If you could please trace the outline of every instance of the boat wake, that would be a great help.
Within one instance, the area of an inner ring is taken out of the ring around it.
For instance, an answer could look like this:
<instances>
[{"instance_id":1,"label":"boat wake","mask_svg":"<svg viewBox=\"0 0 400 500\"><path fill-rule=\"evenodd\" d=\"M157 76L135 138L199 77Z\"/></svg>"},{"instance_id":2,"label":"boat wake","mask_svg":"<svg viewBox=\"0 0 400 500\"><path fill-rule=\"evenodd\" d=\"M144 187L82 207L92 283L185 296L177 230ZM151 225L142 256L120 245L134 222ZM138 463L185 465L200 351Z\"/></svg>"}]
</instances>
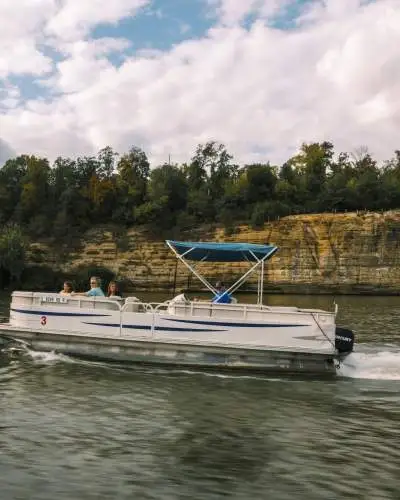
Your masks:
<instances>
[{"instance_id":1,"label":"boat wake","mask_svg":"<svg viewBox=\"0 0 400 500\"><path fill-rule=\"evenodd\" d=\"M380 345L381 350L377 350L377 346L364 344L360 346L360 351L356 351L348 355L342 362L340 366L337 370L338 377L343 378L379 380L400 380L400 345ZM23 342L19 342L0 349L0 353L4 354L12 358L17 358L21 356L31 360L36 364L43 364L50 365L60 363L74 363L95 366L100 366L117 368L116 364L111 365L106 362L90 360L85 360L64 355L53 351L49 352L31 350L27 344ZM155 367L149 370L153 372L161 371L166 374L179 373L185 375L203 374L214 377L229 378L263 378L260 374L242 375L225 374L216 372L207 373L201 370L180 368L173 370L166 368L165 370L159 367ZM285 377L280 377L276 380L281 380ZM122 366L126 370L126 364Z\"/></svg>"},{"instance_id":2,"label":"boat wake","mask_svg":"<svg viewBox=\"0 0 400 500\"><path fill-rule=\"evenodd\" d=\"M337 371L338 376L342 377L351 378L377 380L400 380L400 347L396 348L387 348L387 350L378 351L374 350L368 351L354 352L347 356Z\"/></svg>"},{"instance_id":3,"label":"boat wake","mask_svg":"<svg viewBox=\"0 0 400 500\"><path fill-rule=\"evenodd\" d=\"M55 351L45 352L39 351L35 351L29 349L24 353L28 356L36 363L51 364L61 362L71 363L75 363L75 360L69 356L54 352Z\"/></svg>"},{"instance_id":4,"label":"boat wake","mask_svg":"<svg viewBox=\"0 0 400 500\"><path fill-rule=\"evenodd\" d=\"M363 352L354 352L345 359L337 371L337 375L342 378L364 379L375 380L400 380L400 348L396 350L390 350ZM72 363L83 364L91 366L102 366L104 367L118 369L118 363L110 365L109 363L100 361L90 361L72 357L54 352L48 352L32 351L28 349L24 352L34 363L41 364ZM257 378L265 380L284 380L284 376L274 379L270 379L267 375L263 376L253 374L249 375L229 374L192 369L186 369L182 368L178 369L154 367L155 368L137 368L148 372L175 376L179 374L184 375L200 375L221 378L247 378L252 379ZM127 369L127 365L121 365L120 368Z\"/></svg>"}]
</instances>

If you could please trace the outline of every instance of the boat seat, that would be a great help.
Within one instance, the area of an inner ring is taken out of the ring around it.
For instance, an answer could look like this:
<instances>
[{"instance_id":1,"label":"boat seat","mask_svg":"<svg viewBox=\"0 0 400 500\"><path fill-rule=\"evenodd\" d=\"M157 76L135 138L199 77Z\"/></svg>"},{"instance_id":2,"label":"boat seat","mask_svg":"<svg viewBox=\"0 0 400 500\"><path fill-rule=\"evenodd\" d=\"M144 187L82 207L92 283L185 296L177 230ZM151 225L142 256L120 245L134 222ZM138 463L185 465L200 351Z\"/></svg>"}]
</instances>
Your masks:
<instances>
[{"instance_id":1,"label":"boat seat","mask_svg":"<svg viewBox=\"0 0 400 500\"><path fill-rule=\"evenodd\" d=\"M134 296L130 296L125 299L125 304L123 308L123 311L128 312L139 312L141 303L140 299Z\"/></svg>"},{"instance_id":2,"label":"boat seat","mask_svg":"<svg viewBox=\"0 0 400 500\"><path fill-rule=\"evenodd\" d=\"M181 293L169 301L169 304L167 310L169 314L176 315L183 314L181 315L186 315L186 311L191 309L190 308L190 302L186 297L184 293Z\"/></svg>"}]
</instances>

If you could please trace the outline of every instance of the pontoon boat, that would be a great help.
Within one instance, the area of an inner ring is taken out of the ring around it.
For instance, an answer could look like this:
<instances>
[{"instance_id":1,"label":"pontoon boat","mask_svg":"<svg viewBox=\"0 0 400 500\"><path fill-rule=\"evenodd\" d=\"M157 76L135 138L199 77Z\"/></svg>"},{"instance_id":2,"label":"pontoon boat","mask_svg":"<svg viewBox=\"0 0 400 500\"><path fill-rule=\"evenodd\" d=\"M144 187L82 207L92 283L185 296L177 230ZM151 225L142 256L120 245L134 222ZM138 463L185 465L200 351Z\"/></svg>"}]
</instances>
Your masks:
<instances>
[{"instance_id":1,"label":"pontoon boat","mask_svg":"<svg viewBox=\"0 0 400 500\"><path fill-rule=\"evenodd\" d=\"M186 265L212 294L216 294L216 289L198 270L202 263L217 262L249 262L250 268L226 291L231 296L254 271L259 270L257 304L247 304L234 301L228 304L189 300L183 293L163 303L145 303L135 297L117 300L102 297L62 296L57 293L47 293L16 291L12 294L9 323L0 324L0 334L6 342L25 342L34 350L49 351L89 358L202 368L221 368L234 370L281 371L297 373L335 373L335 366L353 350L354 335L350 330L336 327L337 306L333 312L315 309L263 305L263 288L265 264L278 250L276 246L240 243L182 242L167 240L167 244L179 261Z\"/></svg>"}]
</instances>

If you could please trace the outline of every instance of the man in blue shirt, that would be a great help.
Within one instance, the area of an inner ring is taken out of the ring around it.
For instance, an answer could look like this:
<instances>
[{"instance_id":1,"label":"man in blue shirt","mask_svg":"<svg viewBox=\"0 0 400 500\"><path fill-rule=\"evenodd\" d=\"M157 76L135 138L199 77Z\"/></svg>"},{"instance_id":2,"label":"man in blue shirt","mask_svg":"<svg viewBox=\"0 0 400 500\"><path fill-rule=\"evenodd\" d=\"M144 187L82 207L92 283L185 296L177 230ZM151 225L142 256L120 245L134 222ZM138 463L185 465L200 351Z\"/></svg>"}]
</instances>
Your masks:
<instances>
[{"instance_id":1,"label":"man in blue shirt","mask_svg":"<svg viewBox=\"0 0 400 500\"><path fill-rule=\"evenodd\" d=\"M90 290L86 292L77 293L74 295L82 295L90 297L96 296L105 297L105 295L103 291L100 287L100 285L101 281L99 277L92 276L90 279Z\"/></svg>"},{"instance_id":2,"label":"man in blue shirt","mask_svg":"<svg viewBox=\"0 0 400 500\"><path fill-rule=\"evenodd\" d=\"M215 288L216 288L216 292L214 297L212 301L212 303L231 303L232 301L231 295L227 292L224 283L221 282L217 282Z\"/></svg>"},{"instance_id":3,"label":"man in blue shirt","mask_svg":"<svg viewBox=\"0 0 400 500\"><path fill-rule=\"evenodd\" d=\"M101 288L100 287L100 278L96 277L91 277L90 280L90 284L91 288L87 293L86 291L86 296L100 296L104 297L105 295Z\"/></svg>"}]
</instances>

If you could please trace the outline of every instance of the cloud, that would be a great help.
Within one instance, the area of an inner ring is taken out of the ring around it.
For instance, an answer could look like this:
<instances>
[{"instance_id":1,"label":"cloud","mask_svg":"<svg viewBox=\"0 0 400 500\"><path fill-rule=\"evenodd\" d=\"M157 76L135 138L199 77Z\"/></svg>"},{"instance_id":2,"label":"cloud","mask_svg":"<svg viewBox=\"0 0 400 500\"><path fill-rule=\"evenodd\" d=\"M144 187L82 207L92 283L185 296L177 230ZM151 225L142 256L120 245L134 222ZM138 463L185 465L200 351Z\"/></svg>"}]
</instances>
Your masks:
<instances>
[{"instance_id":1,"label":"cloud","mask_svg":"<svg viewBox=\"0 0 400 500\"><path fill-rule=\"evenodd\" d=\"M2 19L0 34L0 79L6 77L11 74L28 74L39 75L50 71L52 66L52 60L41 52L37 46L42 39L41 30L45 23L47 18L54 12L55 6L55 0L16 0L0 2L0 19Z\"/></svg>"},{"instance_id":2,"label":"cloud","mask_svg":"<svg viewBox=\"0 0 400 500\"><path fill-rule=\"evenodd\" d=\"M114 22L138 9L140 2L121 1L112 6L103 1L104 11L91 18L86 7L77 12L76 2L64 2L64 9L52 11L52 17L46 20L38 16L39 35L32 27L32 38L48 32L58 36L57 42L62 58L53 62L54 72L41 80L53 94L45 100L39 98L5 107L0 94L0 128L2 136L18 150L50 156L84 154L95 151L108 144L123 152L133 144L146 148L154 162L163 162L171 153L173 162L188 160L197 143L213 139L224 142L239 161L270 161L280 163L288 158L303 141L331 140L339 150L352 151L365 144L378 159L389 158L397 148L400 123L400 7L398 0L382 0L364 5L360 0L330 0L309 2L296 19L297 29L282 30L270 24L271 17L287 12L290 6L288 1L273 2L220 0L212 5L218 18L214 26L202 38L188 39L164 51L140 50L116 64L110 56L111 52L124 52L130 43L124 39L90 39L90 29L105 19ZM258 17L247 29L240 23L249 12L255 12ZM71 36L64 38L59 34L73 25L72 18L77 20Z\"/></svg>"},{"instance_id":3,"label":"cloud","mask_svg":"<svg viewBox=\"0 0 400 500\"><path fill-rule=\"evenodd\" d=\"M133 16L137 11L148 3L148 0L92 0L88 1L64 0L61 9L47 22L45 30L47 33L61 39L70 40L75 40L86 36L94 26L104 23L115 23L128 16Z\"/></svg>"},{"instance_id":4,"label":"cloud","mask_svg":"<svg viewBox=\"0 0 400 500\"><path fill-rule=\"evenodd\" d=\"M0 88L0 111L2 107L5 110L15 108L20 104L20 92L17 86L6 82ZM1 128L0 131L1 133Z\"/></svg>"},{"instance_id":5,"label":"cloud","mask_svg":"<svg viewBox=\"0 0 400 500\"><path fill-rule=\"evenodd\" d=\"M290 0L207 0L208 4L214 11L221 24L226 25L233 25L239 23L244 20L247 16L252 15L261 18L268 19L281 12L289 5L294 2Z\"/></svg>"},{"instance_id":6,"label":"cloud","mask_svg":"<svg viewBox=\"0 0 400 500\"><path fill-rule=\"evenodd\" d=\"M0 138L0 167L9 159L15 156L15 152L10 146L7 142Z\"/></svg>"},{"instance_id":7,"label":"cloud","mask_svg":"<svg viewBox=\"0 0 400 500\"><path fill-rule=\"evenodd\" d=\"M41 75L51 72L53 68L53 61L47 54L49 47L63 52L64 42L75 42L83 40L96 25L115 23L127 16L132 16L149 2L149 0L90 0L86 1L68 0L14 0L0 2L0 19L2 19L2 27L0 33L0 78L6 78L10 75L28 74L33 75Z\"/></svg>"}]
</instances>

